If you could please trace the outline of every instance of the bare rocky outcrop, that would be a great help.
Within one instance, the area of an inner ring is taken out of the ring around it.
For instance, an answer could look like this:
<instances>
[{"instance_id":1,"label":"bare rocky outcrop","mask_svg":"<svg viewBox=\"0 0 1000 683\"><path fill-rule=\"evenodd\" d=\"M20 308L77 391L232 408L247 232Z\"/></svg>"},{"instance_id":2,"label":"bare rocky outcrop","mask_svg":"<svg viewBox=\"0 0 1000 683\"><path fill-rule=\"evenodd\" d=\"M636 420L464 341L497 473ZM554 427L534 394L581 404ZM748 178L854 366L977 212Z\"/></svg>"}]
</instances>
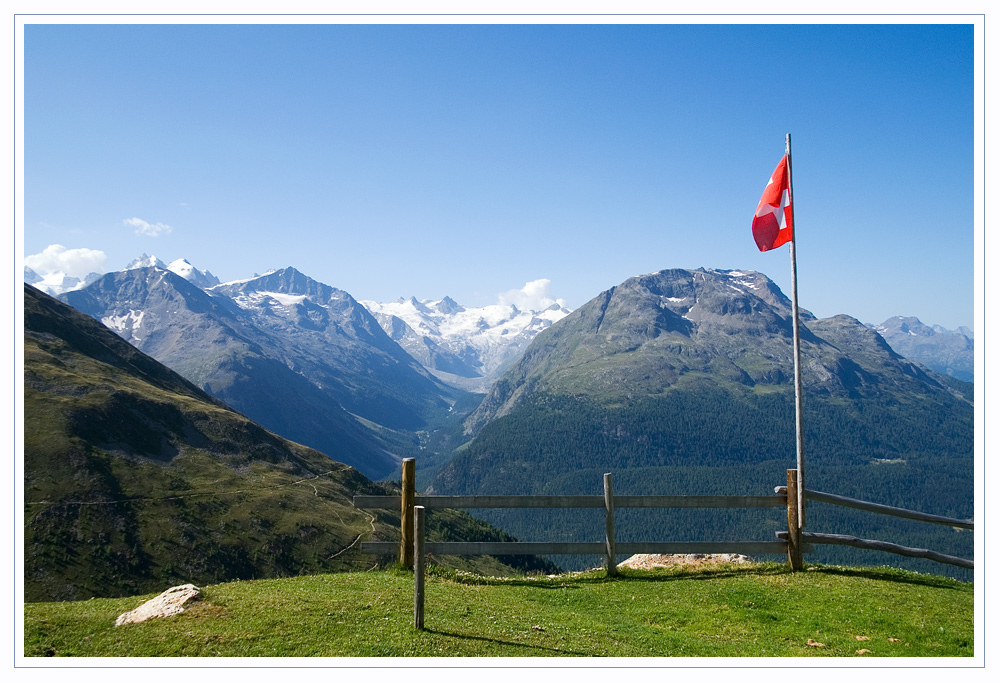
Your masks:
<instances>
[{"instance_id":1,"label":"bare rocky outcrop","mask_svg":"<svg viewBox=\"0 0 1000 683\"><path fill-rule=\"evenodd\" d=\"M115 626L131 623L139 623L152 618L159 618L172 616L185 610L184 606L187 602L198 599L201 590L192 584L186 584L169 588L158 596L150 600L131 611L120 615L115 622Z\"/></svg>"},{"instance_id":2,"label":"bare rocky outcrop","mask_svg":"<svg viewBox=\"0 0 1000 683\"><path fill-rule=\"evenodd\" d=\"M735 554L637 554L618 564L618 567L637 569L650 569L660 567L683 565L688 566L697 566L734 563L739 564L754 562L751 558L745 555Z\"/></svg>"}]
</instances>

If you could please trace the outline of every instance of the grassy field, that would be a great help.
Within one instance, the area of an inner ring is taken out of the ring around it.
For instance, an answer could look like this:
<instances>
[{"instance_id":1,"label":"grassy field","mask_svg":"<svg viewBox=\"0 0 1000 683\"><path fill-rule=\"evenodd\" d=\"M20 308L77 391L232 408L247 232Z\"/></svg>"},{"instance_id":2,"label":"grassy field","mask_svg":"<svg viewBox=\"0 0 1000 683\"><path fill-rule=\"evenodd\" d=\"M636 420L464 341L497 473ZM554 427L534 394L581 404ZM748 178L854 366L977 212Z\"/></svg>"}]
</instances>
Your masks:
<instances>
[{"instance_id":1,"label":"grassy field","mask_svg":"<svg viewBox=\"0 0 1000 683\"><path fill-rule=\"evenodd\" d=\"M807 571L792 574L783 563L621 571L621 577L608 579L601 570L548 577L489 578L431 567L426 584L425 631L413 629L413 574L398 569L240 582L203 587L202 599L181 615L115 628L115 618L153 596L25 605L25 656L128 657L535 657L570 656L661 657L973 657L973 584L886 568L809 567Z\"/></svg>"}]
</instances>

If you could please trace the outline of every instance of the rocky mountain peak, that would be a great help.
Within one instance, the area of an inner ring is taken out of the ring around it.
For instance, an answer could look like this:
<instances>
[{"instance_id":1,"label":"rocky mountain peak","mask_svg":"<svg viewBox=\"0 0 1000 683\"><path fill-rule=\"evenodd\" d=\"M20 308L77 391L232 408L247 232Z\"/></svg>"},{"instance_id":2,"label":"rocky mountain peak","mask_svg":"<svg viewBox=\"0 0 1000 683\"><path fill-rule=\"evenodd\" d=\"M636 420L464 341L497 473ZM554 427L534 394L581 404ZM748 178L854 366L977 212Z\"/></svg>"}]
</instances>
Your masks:
<instances>
[{"instance_id":1,"label":"rocky mountain peak","mask_svg":"<svg viewBox=\"0 0 1000 683\"><path fill-rule=\"evenodd\" d=\"M974 340L960 328L957 332L948 330L940 326L929 326L912 316L894 316L877 325L872 326L898 354L922 364L931 369L964 381L974 381Z\"/></svg>"},{"instance_id":2,"label":"rocky mountain peak","mask_svg":"<svg viewBox=\"0 0 1000 683\"><path fill-rule=\"evenodd\" d=\"M224 283L213 288L213 291L235 298L241 294L246 295L257 293L270 292L307 297L317 305L324 306L334 301L348 300L354 302L348 293L317 281L302 273L293 267L287 267L277 270L273 270L246 280Z\"/></svg>"},{"instance_id":3,"label":"rocky mountain peak","mask_svg":"<svg viewBox=\"0 0 1000 683\"><path fill-rule=\"evenodd\" d=\"M203 289L207 289L220 284L220 279L208 271L202 271L194 267L187 259L182 258L174 261L167 265L167 269Z\"/></svg>"},{"instance_id":4,"label":"rocky mountain peak","mask_svg":"<svg viewBox=\"0 0 1000 683\"><path fill-rule=\"evenodd\" d=\"M154 255L153 257L144 253L141 256L135 259L125 266L124 270L129 270L133 269L154 267L163 270L167 270L168 269L166 264Z\"/></svg>"},{"instance_id":5,"label":"rocky mountain peak","mask_svg":"<svg viewBox=\"0 0 1000 683\"><path fill-rule=\"evenodd\" d=\"M462 312L466 309L448 296L446 296L435 305L436 310L447 315L451 315Z\"/></svg>"},{"instance_id":6,"label":"rocky mountain peak","mask_svg":"<svg viewBox=\"0 0 1000 683\"><path fill-rule=\"evenodd\" d=\"M771 391L789 389L793 374L793 327L790 301L768 277L752 271L670 269L632 278L604 292L537 336L517 364L498 380L478 410L468 419L467 431L474 432L491 419L507 414L533 393L591 396L616 401L655 394L693 382L705 382L737 390ZM896 354L877 334L846 314L820 320L800 308L804 383L813 393L845 398L872 396L885 391L925 391L929 384L944 392L940 383L914 364Z\"/></svg>"}]
</instances>

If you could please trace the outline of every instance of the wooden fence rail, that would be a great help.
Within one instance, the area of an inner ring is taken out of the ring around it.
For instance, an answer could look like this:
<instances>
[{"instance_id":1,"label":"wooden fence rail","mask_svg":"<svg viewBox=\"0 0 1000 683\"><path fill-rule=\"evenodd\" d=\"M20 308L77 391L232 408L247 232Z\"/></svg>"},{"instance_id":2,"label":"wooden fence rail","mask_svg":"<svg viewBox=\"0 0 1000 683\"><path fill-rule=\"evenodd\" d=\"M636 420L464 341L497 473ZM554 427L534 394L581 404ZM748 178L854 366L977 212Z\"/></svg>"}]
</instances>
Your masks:
<instances>
[{"instance_id":1,"label":"wooden fence rail","mask_svg":"<svg viewBox=\"0 0 1000 683\"><path fill-rule=\"evenodd\" d=\"M605 508L605 498L601 495L547 496L524 495L520 496L427 496L419 495L414 498L415 503L429 509L551 508L555 509L576 508ZM781 495L763 496L613 496L614 508L773 508L786 506L786 499L783 490ZM403 496L354 496L354 508L387 509L400 507Z\"/></svg>"},{"instance_id":2,"label":"wooden fence rail","mask_svg":"<svg viewBox=\"0 0 1000 683\"><path fill-rule=\"evenodd\" d=\"M438 556L457 555L606 555L606 542L432 542L424 542L425 553ZM657 542L615 543L615 555L644 553L657 554L687 554L698 553L713 554L728 553L751 554L785 554L788 543L784 539L777 541L739 542ZM394 555L399 545L393 542L363 542L360 547L362 552L378 555Z\"/></svg>"},{"instance_id":3,"label":"wooden fence rail","mask_svg":"<svg viewBox=\"0 0 1000 683\"><path fill-rule=\"evenodd\" d=\"M806 500L811 500L893 516L924 522L971 530L974 529L974 522L970 520L965 520L929 514L891 506L863 501L843 496L806 489L804 493ZM783 496L786 492L786 487L775 487L775 493Z\"/></svg>"},{"instance_id":4,"label":"wooden fence rail","mask_svg":"<svg viewBox=\"0 0 1000 683\"><path fill-rule=\"evenodd\" d=\"M922 548L912 548L889 542L867 539L847 535L805 532L801 534L802 540L817 544L826 544L850 546L862 549L878 550L904 556L919 558L970 569L974 569L974 561L945 554ZM787 540L787 532L776 532L776 537L783 540Z\"/></svg>"},{"instance_id":5,"label":"wooden fence rail","mask_svg":"<svg viewBox=\"0 0 1000 683\"><path fill-rule=\"evenodd\" d=\"M775 487L775 496L618 496L613 494L610 474L604 474L604 495L542 496L535 495L517 496L416 496L414 488L414 460L403 460L403 491L401 496L355 496L354 507L364 509L401 509L401 542L361 542L361 552L382 555L399 554L400 563L415 570L414 625L423 629L424 563L427 555L552 555L567 554L604 555L609 576L616 575L616 555L651 554L787 554L792 570L802 569L802 554L812 552L812 544L832 544L879 550L974 569L973 561L927 550L844 535L804 532L799 522L796 496L797 470L788 470L786 486ZM424 510L445 508L459 509L522 508L546 508L551 509L596 508L605 510L605 541L599 542L426 542L424 538ZM735 542L663 542L615 543L613 510L618 508L786 508L788 531L776 532L777 541ZM803 493L805 500L827 503L961 529L974 529L973 522L919 512L806 489Z\"/></svg>"},{"instance_id":6,"label":"wooden fence rail","mask_svg":"<svg viewBox=\"0 0 1000 683\"><path fill-rule=\"evenodd\" d=\"M620 554L653 553L671 554L688 553L789 554L790 559L800 551L790 553L788 540L745 542L676 542L616 543L614 535L614 508L779 508L788 506L786 495L760 496L728 496L706 495L678 496L622 496L613 494L610 473L604 476L604 495L509 495L417 496L414 489L413 459L403 460L403 490L401 496L354 496L354 507L361 509L401 509L401 543L362 542L361 552L383 555L393 554L398 547L400 564L413 568L413 509L418 506L427 509L489 509L538 508L555 509L588 508L605 510L605 539L603 543L493 542L429 542L424 545L424 552L439 555L533 555L586 554L605 555L608 572L613 576L616 571L616 556Z\"/></svg>"},{"instance_id":7,"label":"wooden fence rail","mask_svg":"<svg viewBox=\"0 0 1000 683\"><path fill-rule=\"evenodd\" d=\"M801 532L802 540L817 544L841 545L865 549L884 551L904 556L920 558L970 569L974 569L974 561L945 554L922 548L913 548L889 542L869 539L863 539L848 535ZM948 526L958 529L974 530L974 521L930 514L856 499L844 496L806 489L804 493L804 499L852 508L883 515L899 517L921 522ZM788 541L788 532L776 532L776 537ZM785 494L788 487L775 487L775 494Z\"/></svg>"}]
</instances>

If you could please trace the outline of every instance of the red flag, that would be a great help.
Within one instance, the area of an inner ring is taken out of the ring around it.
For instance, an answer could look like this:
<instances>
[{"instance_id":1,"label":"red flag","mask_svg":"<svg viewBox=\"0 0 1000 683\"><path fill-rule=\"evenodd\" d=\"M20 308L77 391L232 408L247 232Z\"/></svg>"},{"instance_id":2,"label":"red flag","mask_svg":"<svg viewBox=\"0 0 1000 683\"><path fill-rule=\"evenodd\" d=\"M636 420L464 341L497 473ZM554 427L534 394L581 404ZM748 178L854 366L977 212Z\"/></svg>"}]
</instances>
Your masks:
<instances>
[{"instance_id":1,"label":"red flag","mask_svg":"<svg viewBox=\"0 0 1000 683\"><path fill-rule=\"evenodd\" d=\"M786 154L779 163L764 190L753 219L752 230L755 241L760 251L768 251L793 240L792 209L788 168L788 158Z\"/></svg>"}]
</instances>

